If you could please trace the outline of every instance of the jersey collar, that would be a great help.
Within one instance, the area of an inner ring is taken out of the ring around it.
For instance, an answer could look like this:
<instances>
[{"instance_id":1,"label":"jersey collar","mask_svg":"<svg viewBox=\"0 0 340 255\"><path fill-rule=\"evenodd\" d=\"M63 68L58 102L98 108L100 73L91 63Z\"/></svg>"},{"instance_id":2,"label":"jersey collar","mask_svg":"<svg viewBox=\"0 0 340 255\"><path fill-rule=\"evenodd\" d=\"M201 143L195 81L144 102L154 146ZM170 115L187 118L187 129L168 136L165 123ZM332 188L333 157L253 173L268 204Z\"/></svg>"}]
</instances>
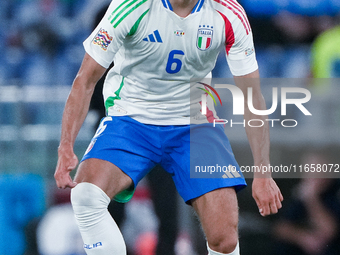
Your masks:
<instances>
[{"instance_id":1,"label":"jersey collar","mask_svg":"<svg viewBox=\"0 0 340 255\"><path fill-rule=\"evenodd\" d=\"M199 12L201 9L205 0L199 0L194 7L191 13ZM162 0L162 3L165 8L170 10L173 11L173 9L169 0Z\"/></svg>"}]
</instances>

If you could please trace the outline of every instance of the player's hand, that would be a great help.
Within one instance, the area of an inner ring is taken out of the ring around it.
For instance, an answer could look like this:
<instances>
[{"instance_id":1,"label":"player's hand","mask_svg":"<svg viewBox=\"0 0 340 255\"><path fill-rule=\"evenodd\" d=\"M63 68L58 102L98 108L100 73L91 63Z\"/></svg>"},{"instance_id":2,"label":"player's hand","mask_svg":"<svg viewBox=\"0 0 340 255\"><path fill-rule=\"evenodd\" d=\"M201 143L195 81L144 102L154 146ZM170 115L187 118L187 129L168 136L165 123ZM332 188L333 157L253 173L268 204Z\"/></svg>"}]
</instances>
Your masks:
<instances>
[{"instance_id":1,"label":"player's hand","mask_svg":"<svg viewBox=\"0 0 340 255\"><path fill-rule=\"evenodd\" d=\"M72 180L70 174L70 172L74 169L75 169L78 164L78 159L76 155L74 154L73 150L66 150L59 148L58 153L58 161L54 176L58 188L72 188L74 187L78 184Z\"/></svg>"},{"instance_id":2,"label":"player's hand","mask_svg":"<svg viewBox=\"0 0 340 255\"><path fill-rule=\"evenodd\" d=\"M282 206L281 202L283 201L283 197L280 190L277 185L275 181L271 178L254 178L252 186L252 195L256 202L259 209L259 211L262 216L266 216L268 215L277 213L278 211Z\"/></svg>"}]
</instances>

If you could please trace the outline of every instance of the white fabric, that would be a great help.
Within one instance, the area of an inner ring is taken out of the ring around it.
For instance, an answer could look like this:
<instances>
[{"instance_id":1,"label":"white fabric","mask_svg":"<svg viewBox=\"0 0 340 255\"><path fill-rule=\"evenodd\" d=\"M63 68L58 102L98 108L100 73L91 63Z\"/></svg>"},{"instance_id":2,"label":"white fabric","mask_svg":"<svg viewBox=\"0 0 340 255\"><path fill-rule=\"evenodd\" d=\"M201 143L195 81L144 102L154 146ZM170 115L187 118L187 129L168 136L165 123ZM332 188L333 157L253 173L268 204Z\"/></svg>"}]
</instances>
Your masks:
<instances>
[{"instance_id":1,"label":"white fabric","mask_svg":"<svg viewBox=\"0 0 340 255\"><path fill-rule=\"evenodd\" d=\"M77 222L84 244L84 249L88 255L107 255L111 254L124 255L126 254L126 247L121 233L117 225L109 213L107 209L110 199L99 187L90 183L81 183L71 190L71 201Z\"/></svg>"},{"instance_id":2,"label":"white fabric","mask_svg":"<svg viewBox=\"0 0 340 255\"><path fill-rule=\"evenodd\" d=\"M72 208L71 203L66 203L68 204L63 204L54 206L48 209L48 210L42 219L39 223L37 230L37 242L40 255L65 255L76 254L78 255L85 254L82 243L82 239L78 228L76 222Z\"/></svg>"},{"instance_id":3,"label":"white fabric","mask_svg":"<svg viewBox=\"0 0 340 255\"><path fill-rule=\"evenodd\" d=\"M221 253L214 251L209 248L208 244L207 243L208 255L240 255L239 244L238 242L237 245L234 251L230 253L226 254Z\"/></svg>"},{"instance_id":4,"label":"white fabric","mask_svg":"<svg viewBox=\"0 0 340 255\"><path fill-rule=\"evenodd\" d=\"M84 43L84 47L87 53L102 66L107 67L113 60L115 65L108 74L104 85L103 94L109 116L127 115L142 123L158 125L179 125L190 124L190 116L196 116L190 109L194 109L199 114L200 107L192 107L192 104L199 104L203 90L193 99L189 89L197 90L197 84L189 82L201 81L214 67L220 50L224 48L228 51L227 57L232 73L238 76L248 74L258 69L255 54L252 33L243 9L235 0L225 1L204 0L198 1L195 12L183 18L174 13L168 0L139 0L135 1L113 0L104 18ZM201 121L208 122L206 118Z\"/></svg>"}]
</instances>

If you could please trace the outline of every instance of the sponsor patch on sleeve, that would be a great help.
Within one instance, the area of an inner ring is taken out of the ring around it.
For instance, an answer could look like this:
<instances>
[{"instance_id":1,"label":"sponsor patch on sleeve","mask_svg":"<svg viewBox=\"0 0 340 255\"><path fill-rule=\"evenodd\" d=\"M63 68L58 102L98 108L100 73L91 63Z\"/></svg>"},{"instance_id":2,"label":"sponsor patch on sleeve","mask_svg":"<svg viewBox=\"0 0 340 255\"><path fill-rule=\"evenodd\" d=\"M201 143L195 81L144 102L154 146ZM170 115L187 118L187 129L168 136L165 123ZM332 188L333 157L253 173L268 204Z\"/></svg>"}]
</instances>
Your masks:
<instances>
[{"instance_id":1,"label":"sponsor patch on sleeve","mask_svg":"<svg viewBox=\"0 0 340 255\"><path fill-rule=\"evenodd\" d=\"M113 37L109 35L107 31L101 28L98 33L94 38L92 42L94 42L92 43L99 46L103 49L101 50L107 51L108 46L109 46L113 39Z\"/></svg>"},{"instance_id":2,"label":"sponsor patch on sleeve","mask_svg":"<svg viewBox=\"0 0 340 255\"><path fill-rule=\"evenodd\" d=\"M245 50L245 54L247 57L253 54L254 52L254 48L248 48Z\"/></svg>"}]
</instances>

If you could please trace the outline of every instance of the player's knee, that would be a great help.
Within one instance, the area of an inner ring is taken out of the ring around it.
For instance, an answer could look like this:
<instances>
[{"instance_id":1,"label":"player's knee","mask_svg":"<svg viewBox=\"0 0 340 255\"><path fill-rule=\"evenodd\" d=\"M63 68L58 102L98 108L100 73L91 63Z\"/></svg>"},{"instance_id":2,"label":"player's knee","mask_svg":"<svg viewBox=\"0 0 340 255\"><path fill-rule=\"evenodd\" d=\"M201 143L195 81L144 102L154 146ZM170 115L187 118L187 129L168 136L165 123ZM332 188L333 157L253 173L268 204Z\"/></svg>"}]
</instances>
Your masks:
<instances>
[{"instance_id":1,"label":"player's knee","mask_svg":"<svg viewBox=\"0 0 340 255\"><path fill-rule=\"evenodd\" d=\"M84 207L96 209L106 209L110 201L110 199L103 190L102 190L97 186L93 184L89 183L81 183L71 190L71 202L73 207Z\"/></svg>"},{"instance_id":2,"label":"player's knee","mask_svg":"<svg viewBox=\"0 0 340 255\"><path fill-rule=\"evenodd\" d=\"M211 239L209 240L208 238L208 245L211 250L224 254L228 254L234 252L238 244L238 238L237 231L230 231L233 232L228 234L229 235L218 235Z\"/></svg>"},{"instance_id":3,"label":"player's knee","mask_svg":"<svg viewBox=\"0 0 340 255\"><path fill-rule=\"evenodd\" d=\"M93 184L89 183L81 183L71 190L71 201L74 212L79 224L84 223L89 224L90 222L94 223L107 209L110 199L103 190L102 190L97 186Z\"/></svg>"}]
</instances>

